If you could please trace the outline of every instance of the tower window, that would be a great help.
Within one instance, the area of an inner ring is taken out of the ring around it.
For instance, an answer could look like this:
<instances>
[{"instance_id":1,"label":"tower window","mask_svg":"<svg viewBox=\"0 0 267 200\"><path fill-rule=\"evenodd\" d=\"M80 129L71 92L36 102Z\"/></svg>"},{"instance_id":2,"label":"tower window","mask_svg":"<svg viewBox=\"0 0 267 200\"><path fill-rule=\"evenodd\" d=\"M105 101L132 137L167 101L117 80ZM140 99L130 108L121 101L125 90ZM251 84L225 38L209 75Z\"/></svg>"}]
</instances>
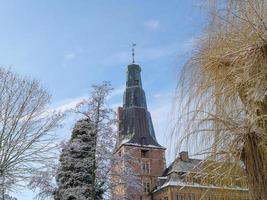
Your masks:
<instances>
[{"instance_id":1,"label":"tower window","mask_svg":"<svg viewBox=\"0 0 267 200\"><path fill-rule=\"evenodd\" d=\"M146 150L142 149L141 152L141 157L148 157L148 154L149 150Z\"/></svg>"},{"instance_id":2,"label":"tower window","mask_svg":"<svg viewBox=\"0 0 267 200\"><path fill-rule=\"evenodd\" d=\"M145 193L149 193L150 191L150 182L149 181L145 181L144 183L143 181L143 188Z\"/></svg>"},{"instance_id":3,"label":"tower window","mask_svg":"<svg viewBox=\"0 0 267 200\"><path fill-rule=\"evenodd\" d=\"M142 161L142 173L145 174L150 174L150 162L148 161Z\"/></svg>"},{"instance_id":4,"label":"tower window","mask_svg":"<svg viewBox=\"0 0 267 200\"><path fill-rule=\"evenodd\" d=\"M138 80L134 80L134 85L139 85L139 81Z\"/></svg>"}]
</instances>

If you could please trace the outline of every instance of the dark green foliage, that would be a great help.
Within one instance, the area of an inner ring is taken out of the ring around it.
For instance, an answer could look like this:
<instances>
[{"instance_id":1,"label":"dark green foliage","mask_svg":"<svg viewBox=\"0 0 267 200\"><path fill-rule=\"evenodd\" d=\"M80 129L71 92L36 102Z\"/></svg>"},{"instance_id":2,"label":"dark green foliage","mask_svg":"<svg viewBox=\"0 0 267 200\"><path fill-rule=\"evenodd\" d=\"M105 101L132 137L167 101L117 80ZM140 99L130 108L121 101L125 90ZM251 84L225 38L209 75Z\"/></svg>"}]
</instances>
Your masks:
<instances>
[{"instance_id":1,"label":"dark green foliage","mask_svg":"<svg viewBox=\"0 0 267 200\"><path fill-rule=\"evenodd\" d=\"M89 120L79 120L76 124L73 130L71 139L70 141L63 150L60 159L60 166L57 175L58 190L56 191L55 198L57 200L88 200L93 199L93 192L94 188L93 183L93 174L95 173L93 167L93 163L95 159L96 140L94 128Z\"/></svg>"}]
</instances>

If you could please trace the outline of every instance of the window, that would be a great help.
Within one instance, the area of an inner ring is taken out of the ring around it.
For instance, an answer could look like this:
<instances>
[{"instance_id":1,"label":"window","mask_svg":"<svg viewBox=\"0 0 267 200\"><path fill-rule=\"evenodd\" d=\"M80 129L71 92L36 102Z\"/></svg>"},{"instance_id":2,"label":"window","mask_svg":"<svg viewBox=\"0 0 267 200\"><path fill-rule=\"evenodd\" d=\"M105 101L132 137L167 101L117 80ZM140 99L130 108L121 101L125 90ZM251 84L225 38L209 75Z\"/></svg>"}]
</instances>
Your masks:
<instances>
[{"instance_id":1,"label":"window","mask_svg":"<svg viewBox=\"0 0 267 200\"><path fill-rule=\"evenodd\" d=\"M192 193L188 195L188 200L195 200L195 194Z\"/></svg>"},{"instance_id":2,"label":"window","mask_svg":"<svg viewBox=\"0 0 267 200\"><path fill-rule=\"evenodd\" d=\"M150 165L149 161L142 161L142 167L141 165L142 169L141 169L143 174L150 174Z\"/></svg>"},{"instance_id":3,"label":"window","mask_svg":"<svg viewBox=\"0 0 267 200\"><path fill-rule=\"evenodd\" d=\"M143 182L144 193L145 192L146 193L150 192L150 182L146 181L147 182Z\"/></svg>"},{"instance_id":4,"label":"window","mask_svg":"<svg viewBox=\"0 0 267 200\"><path fill-rule=\"evenodd\" d=\"M177 194L176 196L176 200L185 200L184 197L184 195L182 194Z\"/></svg>"},{"instance_id":5,"label":"window","mask_svg":"<svg viewBox=\"0 0 267 200\"><path fill-rule=\"evenodd\" d=\"M146 150L142 149L141 152L141 157L148 157L148 154L149 150Z\"/></svg>"}]
</instances>

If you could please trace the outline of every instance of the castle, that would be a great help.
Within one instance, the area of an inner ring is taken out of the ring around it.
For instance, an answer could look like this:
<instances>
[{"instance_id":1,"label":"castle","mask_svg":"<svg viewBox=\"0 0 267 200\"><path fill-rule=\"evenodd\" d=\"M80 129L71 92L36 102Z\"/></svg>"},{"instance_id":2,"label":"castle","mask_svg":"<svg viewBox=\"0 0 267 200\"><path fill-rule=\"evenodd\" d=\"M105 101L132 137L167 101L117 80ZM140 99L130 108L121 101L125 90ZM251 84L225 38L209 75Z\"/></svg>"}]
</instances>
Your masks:
<instances>
[{"instance_id":1,"label":"castle","mask_svg":"<svg viewBox=\"0 0 267 200\"><path fill-rule=\"evenodd\" d=\"M172 162L170 166L166 167L165 154L166 149L158 143L153 126L152 119L147 107L146 97L142 86L141 73L141 67L133 62L132 64L128 65L126 87L123 99L123 107L118 107L118 134L117 143L115 151L115 155L122 156L127 154L131 155L133 169L138 177L137 180L141 186L141 190L134 190L122 184L116 186L113 190L113 199L142 200L197 200L201 199L210 200L248 200L248 192L245 180L243 180L238 183L231 183L228 187L217 185L207 185L199 183L195 180L190 180L184 175L190 172L194 172L195 168L201 160L189 158L188 152L181 152L174 162ZM122 163L114 168L126 168L126 164ZM206 196L202 196L206 191Z\"/></svg>"}]
</instances>

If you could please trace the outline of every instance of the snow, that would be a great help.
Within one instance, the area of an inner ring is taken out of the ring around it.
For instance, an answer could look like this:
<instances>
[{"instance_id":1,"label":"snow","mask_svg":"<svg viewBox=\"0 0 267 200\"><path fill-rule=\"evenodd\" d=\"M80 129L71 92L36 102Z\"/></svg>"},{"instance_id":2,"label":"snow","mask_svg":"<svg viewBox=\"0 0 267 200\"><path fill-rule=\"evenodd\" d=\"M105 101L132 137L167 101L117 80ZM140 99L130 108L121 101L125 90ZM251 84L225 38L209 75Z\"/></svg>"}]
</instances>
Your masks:
<instances>
[{"instance_id":1,"label":"snow","mask_svg":"<svg viewBox=\"0 0 267 200\"><path fill-rule=\"evenodd\" d=\"M125 142L121 142L121 146L123 144L131 146L145 147L146 149L146 147L149 148L164 149L166 149L164 147L160 147L155 145L149 145L151 144L147 145L141 145L137 143L130 143L126 142L129 141L129 139L125 139L122 141L126 141Z\"/></svg>"},{"instance_id":2,"label":"snow","mask_svg":"<svg viewBox=\"0 0 267 200\"><path fill-rule=\"evenodd\" d=\"M166 182L166 183L159 187L154 191L157 191L163 188L170 186L187 187L199 188L214 189L218 189L231 190L248 191L248 189L246 189L238 187L223 187L211 185L203 185L196 183L190 183L190 184L185 182L181 180L170 180Z\"/></svg>"},{"instance_id":3,"label":"snow","mask_svg":"<svg viewBox=\"0 0 267 200\"><path fill-rule=\"evenodd\" d=\"M56 191L55 200L88 200L92 199L90 195L92 194L93 186L93 169L92 164L95 159L95 143L96 139L95 135L95 131L93 131L92 124L87 120L81 120L76 123L72 133L72 137L70 141L63 150L60 159L60 166L57 175L58 190Z\"/></svg>"}]
</instances>

